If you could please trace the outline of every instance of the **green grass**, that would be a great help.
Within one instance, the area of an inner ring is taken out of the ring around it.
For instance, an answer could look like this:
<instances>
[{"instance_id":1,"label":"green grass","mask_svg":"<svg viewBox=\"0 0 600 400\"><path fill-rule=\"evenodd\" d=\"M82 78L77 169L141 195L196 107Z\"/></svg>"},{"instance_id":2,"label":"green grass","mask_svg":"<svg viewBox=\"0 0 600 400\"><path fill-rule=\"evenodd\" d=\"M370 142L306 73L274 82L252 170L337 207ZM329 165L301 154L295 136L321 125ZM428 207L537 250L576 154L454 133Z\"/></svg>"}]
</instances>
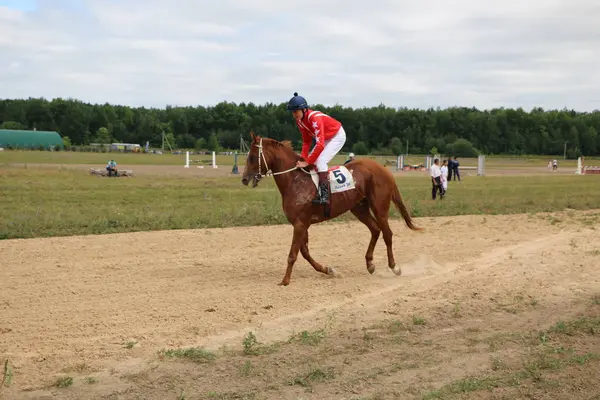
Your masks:
<instances>
[{"instance_id":1,"label":"green grass","mask_svg":"<svg viewBox=\"0 0 600 400\"><path fill-rule=\"evenodd\" d=\"M185 165L185 154L181 155L165 154L123 153L102 153L58 151L60 152L12 150L0 152L0 164L17 163L86 164L103 166L111 159L115 159L119 165ZM190 156L194 159L199 158L210 160L212 156Z\"/></svg>"},{"instance_id":2,"label":"green grass","mask_svg":"<svg viewBox=\"0 0 600 400\"><path fill-rule=\"evenodd\" d=\"M55 387L60 388L66 388L72 386L74 381L72 377L68 376L64 377L60 377L59 379L58 377L54 384Z\"/></svg>"},{"instance_id":3,"label":"green grass","mask_svg":"<svg viewBox=\"0 0 600 400\"><path fill-rule=\"evenodd\" d=\"M110 159L114 159L119 166L132 165L178 165L183 166L185 163L185 152L182 154L157 154L135 153L103 153L81 152L67 152L31 151L15 150L0 152L0 165L16 163L19 164L35 164L39 163L44 164L64 164L69 165L82 164L100 167L104 166ZM225 165L232 166L234 162L234 156L224 155L216 155L216 161L217 165ZM190 155L191 162L199 160L203 162L197 165L206 165L212 163L212 155ZM347 155L338 155L333 162L342 163L347 159ZM238 155L238 165L245 165L246 157L243 155ZM389 159L394 159L390 155ZM420 159L424 160L424 156Z\"/></svg>"},{"instance_id":4,"label":"green grass","mask_svg":"<svg viewBox=\"0 0 600 400\"><path fill-rule=\"evenodd\" d=\"M31 151L16 150L0 152L0 164L38 164L64 164L69 165L82 164L100 167L105 165L110 159L114 159L120 166L147 165L178 165L183 166L185 162L185 154L156 154L134 153L106 153ZM234 156L224 155L216 155L216 165L232 166L234 162ZM197 165L206 165L212 163L212 155L190 155L190 161L202 161ZM406 163L413 164L425 163L425 155L414 155L406 158ZM382 163L395 160L395 156L370 156ZM347 158L346 152L335 157L332 163L342 164ZM477 165L477 159L464 159L464 165ZM245 165L246 155L238 155L238 165ZM507 161L501 160L502 165Z\"/></svg>"},{"instance_id":5,"label":"green grass","mask_svg":"<svg viewBox=\"0 0 600 400\"><path fill-rule=\"evenodd\" d=\"M156 230L280 224L288 223L282 211L281 198L272 178L267 178L255 189L241 185L239 176L210 178L159 176L138 176L126 179L113 179L92 177L83 172L65 169L31 168L0 168L0 196L2 203L0 210L0 239L41 237ZM566 208L581 209L597 208L600 195L600 176L568 176L564 175L492 177L468 177L460 183L450 183L448 194L444 201L430 201L431 186L428 177L419 175L400 176L397 181L404 198L416 217L453 215L523 213L561 210ZM356 220L348 212L337 220ZM399 214L392 208L392 218L399 218Z\"/></svg>"},{"instance_id":6,"label":"green grass","mask_svg":"<svg viewBox=\"0 0 600 400\"><path fill-rule=\"evenodd\" d=\"M160 351L159 354L164 357L184 359L192 362L199 363L208 363L213 361L216 359L216 355L212 352L200 347L191 347L193 348L177 349L172 349Z\"/></svg>"},{"instance_id":7,"label":"green grass","mask_svg":"<svg viewBox=\"0 0 600 400\"><path fill-rule=\"evenodd\" d=\"M6 359L4 363L3 374L2 380L0 383L0 390L5 386L10 386L11 384L13 375L12 368L9 363L9 359Z\"/></svg>"},{"instance_id":8,"label":"green grass","mask_svg":"<svg viewBox=\"0 0 600 400\"><path fill-rule=\"evenodd\" d=\"M185 153L176 155L172 154L119 153L101 153L60 151L56 152L33 150L13 150L0 152L0 164L22 163L63 164L83 164L93 166L103 166L111 159L115 159L120 166L145 165L185 165ZM487 156L486 161L486 167L503 168L518 168L545 167L550 159L557 158L554 156ZM425 163L425 155L414 154L405 158L405 163L413 165ZM217 165L229 166L233 165L234 157L226 155L216 155ZM578 160L563 160L558 157L559 169L575 169ZM477 158L459 158L460 165L472 167L477 165ZM211 163L212 155L190 155L191 160L200 160L204 163ZM391 156L368 156L382 163L394 161L397 157ZM347 158L347 152L341 152L331 163L343 163ZM241 155L238 158L238 165L245 165L245 156ZM588 166L598 162L592 158L588 158Z\"/></svg>"}]
</instances>

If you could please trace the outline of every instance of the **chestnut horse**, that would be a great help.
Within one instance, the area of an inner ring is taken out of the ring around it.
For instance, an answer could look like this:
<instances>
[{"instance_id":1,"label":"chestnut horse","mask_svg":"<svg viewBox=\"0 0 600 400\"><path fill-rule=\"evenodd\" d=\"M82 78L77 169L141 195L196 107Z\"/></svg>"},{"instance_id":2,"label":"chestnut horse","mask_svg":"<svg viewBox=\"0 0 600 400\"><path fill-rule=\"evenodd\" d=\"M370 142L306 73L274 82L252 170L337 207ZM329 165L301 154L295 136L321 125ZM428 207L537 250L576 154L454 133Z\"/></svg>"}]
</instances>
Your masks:
<instances>
[{"instance_id":1,"label":"chestnut horse","mask_svg":"<svg viewBox=\"0 0 600 400\"><path fill-rule=\"evenodd\" d=\"M375 267L372 262L374 249L381 231L387 248L388 266L397 276L402 274L401 268L396 266L392 249L392 232L388 223L390 205L392 201L400 212L407 226L413 230L423 230L414 224L401 196L393 176L389 170L380 164L370 159L355 160L345 165L354 177L355 188L338 193L330 193L330 203L329 216L325 216L322 206L311 202L317 190L309 172L296 166L296 162L301 159L288 141L280 142L273 139L259 137L251 133L252 141L243 174L242 183L247 186L252 180L252 188L256 187L261 179L271 173L281 194L284 214L293 226L293 239L287 262L287 270L280 285L286 286L290 283L291 273L299 251L316 271L333 276L337 275L332 267L323 267L310 256L308 245L308 229L310 225L332 219L349 211L368 227L371 233L371 239L365 256L367 269L371 275L375 272Z\"/></svg>"}]
</instances>

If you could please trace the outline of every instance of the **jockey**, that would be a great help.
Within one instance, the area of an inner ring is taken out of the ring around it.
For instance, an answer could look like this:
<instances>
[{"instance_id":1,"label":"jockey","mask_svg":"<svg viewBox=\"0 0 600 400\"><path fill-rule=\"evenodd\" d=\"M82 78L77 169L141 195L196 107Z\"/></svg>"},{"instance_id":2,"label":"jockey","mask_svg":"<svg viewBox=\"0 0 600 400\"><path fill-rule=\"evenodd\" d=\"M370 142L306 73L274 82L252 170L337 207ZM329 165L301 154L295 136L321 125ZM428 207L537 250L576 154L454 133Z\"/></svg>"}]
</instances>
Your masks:
<instances>
[{"instance_id":1,"label":"jockey","mask_svg":"<svg viewBox=\"0 0 600 400\"><path fill-rule=\"evenodd\" d=\"M301 156L304 161L298 161L296 166L303 168L315 164L319 178L319 190L316 197L312 202L318 204L326 204L329 200L328 164L341 149L344 145L346 140L346 134L340 122L333 118L321 112L309 109L307 102L302 96L298 96L298 93L294 93L294 97L289 100L287 107L292 112L302 136L303 144L301 152ZM315 145L309 155L309 149L313 138L315 141Z\"/></svg>"}]
</instances>

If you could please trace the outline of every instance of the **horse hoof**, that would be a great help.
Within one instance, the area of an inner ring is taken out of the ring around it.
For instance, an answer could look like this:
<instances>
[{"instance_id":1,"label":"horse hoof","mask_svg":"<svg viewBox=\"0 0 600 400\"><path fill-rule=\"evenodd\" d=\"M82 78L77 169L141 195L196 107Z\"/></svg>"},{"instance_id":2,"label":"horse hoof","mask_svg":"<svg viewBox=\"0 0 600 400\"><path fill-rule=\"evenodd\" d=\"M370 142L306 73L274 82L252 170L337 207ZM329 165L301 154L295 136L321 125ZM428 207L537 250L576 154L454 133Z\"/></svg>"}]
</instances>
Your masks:
<instances>
[{"instance_id":1,"label":"horse hoof","mask_svg":"<svg viewBox=\"0 0 600 400\"><path fill-rule=\"evenodd\" d=\"M339 274L331 267L327 267L327 275L329 275L333 277L339 277Z\"/></svg>"},{"instance_id":2,"label":"horse hoof","mask_svg":"<svg viewBox=\"0 0 600 400\"><path fill-rule=\"evenodd\" d=\"M375 266L373 264L369 264L368 266L367 264L367 269L370 274L373 274L375 271Z\"/></svg>"},{"instance_id":3,"label":"horse hoof","mask_svg":"<svg viewBox=\"0 0 600 400\"><path fill-rule=\"evenodd\" d=\"M397 266L396 265L393 269L392 267L392 271L395 275L400 276L402 275L402 272L401 267Z\"/></svg>"},{"instance_id":4,"label":"horse hoof","mask_svg":"<svg viewBox=\"0 0 600 400\"><path fill-rule=\"evenodd\" d=\"M283 281L279 283L278 286L288 286L289 284L289 282L287 282L287 283Z\"/></svg>"}]
</instances>

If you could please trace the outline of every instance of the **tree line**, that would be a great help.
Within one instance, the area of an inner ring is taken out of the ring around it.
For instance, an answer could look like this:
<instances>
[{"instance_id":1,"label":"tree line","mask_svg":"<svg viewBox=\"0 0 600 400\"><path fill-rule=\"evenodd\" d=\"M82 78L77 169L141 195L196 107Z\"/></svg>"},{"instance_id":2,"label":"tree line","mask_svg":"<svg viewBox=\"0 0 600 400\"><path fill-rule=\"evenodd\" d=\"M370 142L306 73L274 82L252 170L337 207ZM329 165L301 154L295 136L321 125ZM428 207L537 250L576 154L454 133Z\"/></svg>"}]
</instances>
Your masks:
<instances>
[{"instance_id":1,"label":"tree line","mask_svg":"<svg viewBox=\"0 0 600 400\"><path fill-rule=\"evenodd\" d=\"M383 105L355 109L338 105L330 107L315 104L312 108L322 111L341 121L347 134L347 142L343 152L353 151L358 154L413 154L436 153L463 156L503 154L512 155L534 154L562 155L565 148L569 159L581 156L596 156L600 154L600 111L582 112L571 110L545 110L537 107L528 112L521 109L500 108L488 110L464 107L428 109L391 108ZM248 140L251 129L257 134L281 140L291 140L299 150L300 135L290 114L283 103L277 104L271 103L263 104L222 102L210 107L199 106L152 108L105 104L90 104L74 99L58 99L31 98L0 100L0 129L31 129L57 131L68 145L88 145L92 143L126 142L144 145L148 141L152 147L161 147L163 133L174 147L213 150L238 150L241 136Z\"/></svg>"}]
</instances>

